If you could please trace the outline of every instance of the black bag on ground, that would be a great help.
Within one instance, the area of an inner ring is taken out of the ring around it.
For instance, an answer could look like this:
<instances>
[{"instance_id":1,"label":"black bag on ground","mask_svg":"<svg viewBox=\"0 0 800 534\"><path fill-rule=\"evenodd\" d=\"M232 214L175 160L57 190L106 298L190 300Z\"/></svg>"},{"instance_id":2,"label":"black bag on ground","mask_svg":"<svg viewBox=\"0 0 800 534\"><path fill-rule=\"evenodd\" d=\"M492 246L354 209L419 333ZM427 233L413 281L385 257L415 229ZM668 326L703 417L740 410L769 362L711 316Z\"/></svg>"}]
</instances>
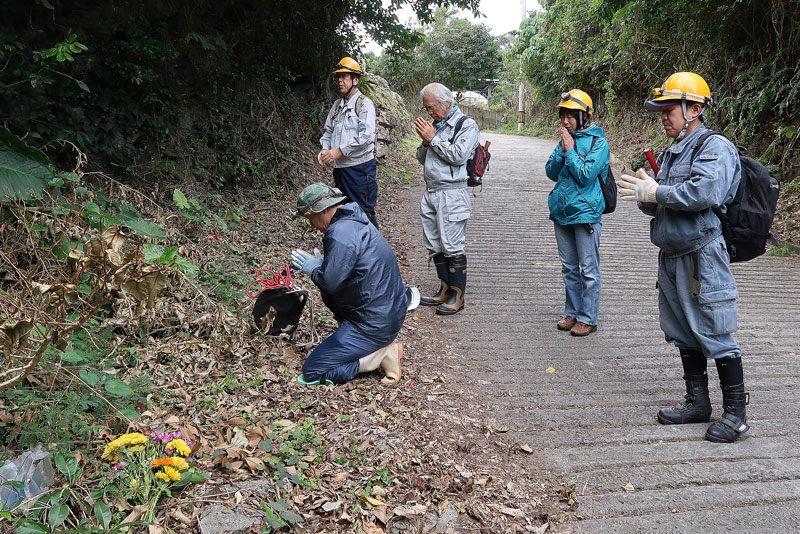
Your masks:
<instances>
[{"instance_id":1,"label":"black bag on ground","mask_svg":"<svg viewBox=\"0 0 800 534\"><path fill-rule=\"evenodd\" d=\"M717 208L713 210L720 220L731 263L751 260L765 253L767 241L771 238L770 228L775 214L780 188L777 178L769 169L748 155L748 149L736 145L741 165L741 180L733 199L726 206L726 214ZM720 132L710 130L700 136L693 147L691 158L692 165L705 140L713 135L726 136Z\"/></svg>"},{"instance_id":2,"label":"black bag on ground","mask_svg":"<svg viewBox=\"0 0 800 534\"><path fill-rule=\"evenodd\" d=\"M488 151L489 145L491 144L488 140L484 146L478 143L472 155L466 163L468 176L468 186L473 187L482 186L482 177L488 168L491 155ZM464 115L455 124L453 133L450 139L450 143L452 144L465 121L468 117Z\"/></svg>"},{"instance_id":3,"label":"black bag on ground","mask_svg":"<svg viewBox=\"0 0 800 534\"><path fill-rule=\"evenodd\" d=\"M605 203L605 207L602 214L607 214L615 211L617 200L617 187L610 163L608 164L605 182L602 177L602 174L598 174L598 180L600 184L603 197ZM598 138L593 135L590 150L592 150Z\"/></svg>"},{"instance_id":4,"label":"black bag on ground","mask_svg":"<svg viewBox=\"0 0 800 534\"><path fill-rule=\"evenodd\" d=\"M255 329L269 335L278 335L282 333L290 335L296 330L303 310L308 298L308 292L304 290L292 290L284 286L273 288L265 289L258 296L254 305L253 314Z\"/></svg>"}]
</instances>

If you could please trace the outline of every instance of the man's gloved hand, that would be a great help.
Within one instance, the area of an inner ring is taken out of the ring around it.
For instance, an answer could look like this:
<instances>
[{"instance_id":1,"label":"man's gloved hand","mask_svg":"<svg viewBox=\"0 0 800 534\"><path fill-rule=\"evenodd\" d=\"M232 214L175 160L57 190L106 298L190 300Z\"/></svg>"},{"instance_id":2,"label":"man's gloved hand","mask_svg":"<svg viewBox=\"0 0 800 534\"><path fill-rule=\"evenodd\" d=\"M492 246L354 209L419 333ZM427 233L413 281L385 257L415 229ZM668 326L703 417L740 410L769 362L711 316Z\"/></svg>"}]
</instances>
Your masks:
<instances>
[{"instance_id":1,"label":"man's gloved hand","mask_svg":"<svg viewBox=\"0 0 800 534\"><path fill-rule=\"evenodd\" d=\"M649 176L645 170L640 168L634 176L622 174L617 182L619 190L619 195L622 200L656 203L656 191L659 185L653 178Z\"/></svg>"},{"instance_id":2,"label":"man's gloved hand","mask_svg":"<svg viewBox=\"0 0 800 534\"><path fill-rule=\"evenodd\" d=\"M305 273L309 275L318 267L322 265L323 259L319 250L315 247L314 252L314 256L309 255L308 253L300 249L296 249L291 253L292 259L292 266L303 271Z\"/></svg>"}]
</instances>

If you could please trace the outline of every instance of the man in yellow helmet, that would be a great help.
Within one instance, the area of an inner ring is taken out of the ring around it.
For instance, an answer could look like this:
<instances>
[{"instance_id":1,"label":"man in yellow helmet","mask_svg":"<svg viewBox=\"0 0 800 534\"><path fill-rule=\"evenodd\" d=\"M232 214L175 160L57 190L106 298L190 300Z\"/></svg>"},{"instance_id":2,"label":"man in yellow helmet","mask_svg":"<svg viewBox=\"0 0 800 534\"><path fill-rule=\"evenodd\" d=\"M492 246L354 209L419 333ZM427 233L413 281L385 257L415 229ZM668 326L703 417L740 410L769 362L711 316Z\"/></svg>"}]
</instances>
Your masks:
<instances>
[{"instance_id":1,"label":"man in yellow helmet","mask_svg":"<svg viewBox=\"0 0 800 534\"><path fill-rule=\"evenodd\" d=\"M707 359L714 359L717 368L723 397L723 415L709 426L705 436L709 441L731 443L748 430L745 407L749 398L744 389L741 350L731 334L736 330L738 290L729 265L729 256L716 210L723 212L736 192L741 176L741 166L736 147L723 136L711 135L693 155L698 139L707 128L703 125L703 113L717 102L703 78L691 72L678 72L669 77L645 104L646 110L660 114L664 132L674 141L659 155L656 179L642 168L633 176L623 174L618 181L619 195L622 200L636 201L643 212L654 217L651 223L651 241L660 248L658 278L660 323L666 340L679 348L687 393L682 404L658 411L658 420L663 424L684 424L710 421L712 411L708 390Z\"/></svg>"},{"instance_id":2,"label":"man in yellow helmet","mask_svg":"<svg viewBox=\"0 0 800 534\"><path fill-rule=\"evenodd\" d=\"M376 111L373 102L359 91L360 78L364 74L358 63L350 57L345 57L336 65L333 74L341 98L334 103L326 119L320 143L323 149L318 153L317 160L320 165L334 165L333 173L335 184L350 200L357 203L365 213L372 224L378 227L375 211L377 199L376 162L374 155Z\"/></svg>"}]
</instances>

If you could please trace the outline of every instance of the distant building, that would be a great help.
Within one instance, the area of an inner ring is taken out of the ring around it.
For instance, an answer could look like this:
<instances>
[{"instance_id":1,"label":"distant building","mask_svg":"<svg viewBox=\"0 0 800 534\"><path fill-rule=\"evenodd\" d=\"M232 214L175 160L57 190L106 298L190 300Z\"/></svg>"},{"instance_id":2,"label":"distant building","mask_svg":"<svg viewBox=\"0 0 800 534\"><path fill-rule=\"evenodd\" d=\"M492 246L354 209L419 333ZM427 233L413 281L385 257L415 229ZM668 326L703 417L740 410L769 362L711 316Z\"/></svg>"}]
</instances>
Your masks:
<instances>
[{"instance_id":1,"label":"distant building","mask_svg":"<svg viewBox=\"0 0 800 534\"><path fill-rule=\"evenodd\" d=\"M457 103L467 105L488 105L488 101L486 97L479 93L474 91L466 91L458 93L457 98Z\"/></svg>"}]
</instances>

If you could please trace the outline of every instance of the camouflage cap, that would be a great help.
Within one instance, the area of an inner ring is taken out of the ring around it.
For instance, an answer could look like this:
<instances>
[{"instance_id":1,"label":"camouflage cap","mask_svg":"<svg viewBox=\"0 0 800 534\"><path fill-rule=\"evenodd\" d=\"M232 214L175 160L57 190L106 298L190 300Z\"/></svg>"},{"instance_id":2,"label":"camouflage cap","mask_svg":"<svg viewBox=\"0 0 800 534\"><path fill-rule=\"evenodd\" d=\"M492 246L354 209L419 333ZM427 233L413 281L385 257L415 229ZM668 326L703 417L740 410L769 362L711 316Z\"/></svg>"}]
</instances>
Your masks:
<instances>
[{"instance_id":1,"label":"camouflage cap","mask_svg":"<svg viewBox=\"0 0 800 534\"><path fill-rule=\"evenodd\" d=\"M305 188L300 194L297 201L297 211L293 214L292 218L296 218L299 216L305 216L311 213L317 213L322 211L329 207L339 203L346 199L340 190L321 183L313 183Z\"/></svg>"}]
</instances>

